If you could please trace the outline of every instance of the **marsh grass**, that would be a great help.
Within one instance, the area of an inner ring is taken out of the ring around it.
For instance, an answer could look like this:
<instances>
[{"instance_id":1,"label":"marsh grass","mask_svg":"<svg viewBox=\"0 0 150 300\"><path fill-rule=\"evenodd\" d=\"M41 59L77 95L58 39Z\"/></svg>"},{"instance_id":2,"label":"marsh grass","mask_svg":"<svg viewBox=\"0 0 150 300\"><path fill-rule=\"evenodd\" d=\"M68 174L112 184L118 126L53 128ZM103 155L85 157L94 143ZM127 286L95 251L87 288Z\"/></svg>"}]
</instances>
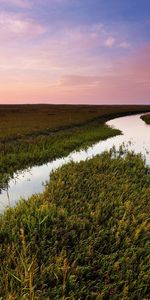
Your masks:
<instances>
[{"instance_id":1,"label":"marsh grass","mask_svg":"<svg viewBox=\"0 0 150 300\"><path fill-rule=\"evenodd\" d=\"M50 161L54 159L68 155L72 151L87 147L96 142L113 136L119 134L119 131L111 129L104 125L105 121L111 118L127 114L131 114L140 112L150 110L150 107L146 106L90 106L48 105L16 105L2 106L1 104L0 109L0 189L6 187L10 178L13 177L14 172Z\"/></svg>"},{"instance_id":2,"label":"marsh grass","mask_svg":"<svg viewBox=\"0 0 150 300\"><path fill-rule=\"evenodd\" d=\"M13 209L8 209L0 220L0 258L1 262L0 269L0 296L4 299L87 299L125 299L149 299L149 283L150 256L149 239L150 226L149 219L150 170L139 155L129 153L122 159L122 153L106 153L84 162L70 164L53 173L52 177L43 194L32 196L27 202L23 200Z\"/></svg>"},{"instance_id":3,"label":"marsh grass","mask_svg":"<svg viewBox=\"0 0 150 300\"><path fill-rule=\"evenodd\" d=\"M30 136L48 135L48 134L66 130L77 127L81 125L86 125L87 123L97 119L105 121L113 117L126 114L130 114L138 112L147 111L150 109L150 106L120 105L108 105L93 106L81 105L0 105L0 140L11 140L19 138L26 136L26 138Z\"/></svg>"},{"instance_id":4,"label":"marsh grass","mask_svg":"<svg viewBox=\"0 0 150 300\"><path fill-rule=\"evenodd\" d=\"M121 133L119 130L109 128L108 126L101 124L94 124L78 129L65 133L61 133L48 137L39 136L33 139L31 138L27 140L21 139L17 141L12 141L0 144L0 154L1 152L0 161L0 188L6 188L9 180L13 175L15 171L22 170L28 167L35 165L39 165L48 161L68 155L71 151L81 149L91 145L97 141L106 139Z\"/></svg>"}]
</instances>

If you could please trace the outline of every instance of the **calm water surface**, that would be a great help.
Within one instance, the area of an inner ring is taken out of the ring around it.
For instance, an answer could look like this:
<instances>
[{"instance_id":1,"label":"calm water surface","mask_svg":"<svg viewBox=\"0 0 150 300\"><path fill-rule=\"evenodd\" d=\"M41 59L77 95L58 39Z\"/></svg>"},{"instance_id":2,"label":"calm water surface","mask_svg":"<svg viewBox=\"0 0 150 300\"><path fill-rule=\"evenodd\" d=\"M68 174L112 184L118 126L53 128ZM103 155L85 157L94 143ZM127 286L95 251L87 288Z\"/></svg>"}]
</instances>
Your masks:
<instances>
[{"instance_id":1,"label":"calm water surface","mask_svg":"<svg viewBox=\"0 0 150 300\"><path fill-rule=\"evenodd\" d=\"M112 120L105 123L110 126L121 130L123 134L121 135L110 138L104 141L99 142L85 150L73 152L68 156L64 158L56 160L41 166L36 166L22 172L15 174L14 179L10 180L8 189L1 192L0 197L0 212L2 212L5 208L10 206L14 206L17 201L21 198L27 199L33 194L42 192L44 188L44 184L48 181L52 172L63 165L71 161L77 162L88 159L98 154L100 154L106 150L110 150L114 145L117 150L123 144L129 148L127 149L133 151L136 153L141 153L146 160L146 164L150 165L150 125L146 125L140 118L141 114L139 115L129 116L118 118Z\"/></svg>"}]
</instances>

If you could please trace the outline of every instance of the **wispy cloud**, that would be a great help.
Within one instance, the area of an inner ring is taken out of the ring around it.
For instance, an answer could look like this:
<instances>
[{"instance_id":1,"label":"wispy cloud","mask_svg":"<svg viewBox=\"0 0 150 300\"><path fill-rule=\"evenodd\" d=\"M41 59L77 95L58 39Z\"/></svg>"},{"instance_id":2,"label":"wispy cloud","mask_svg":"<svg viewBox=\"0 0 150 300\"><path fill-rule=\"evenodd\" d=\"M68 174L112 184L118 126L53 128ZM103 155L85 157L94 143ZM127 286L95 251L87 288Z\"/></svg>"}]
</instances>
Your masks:
<instances>
[{"instance_id":1,"label":"wispy cloud","mask_svg":"<svg viewBox=\"0 0 150 300\"><path fill-rule=\"evenodd\" d=\"M17 38L32 37L44 33L46 29L41 25L34 20L26 17L22 15L19 14L2 12L0 14L0 39L4 41L4 40L8 40L12 38L12 39Z\"/></svg>"},{"instance_id":2,"label":"wispy cloud","mask_svg":"<svg viewBox=\"0 0 150 300\"><path fill-rule=\"evenodd\" d=\"M89 102L98 101L108 101L113 99L113 103L121 99L129 99L144 96L147 101L150 90L149 84L150 80L150 67L149 63L150 59L150 48L148 44L138 50L149 38L149 22L146 16L147 23L143 25L126 21L122 22L122 10L119 18L113 17L115 9L110 11L111 2L108 7L107 1L91 0L86 1L78 0L0 0L0 41L1 45L0 50L0 97L4 99L12 97L19 99L42 99L46 98L53 102L58 101L62 98L62 102L75 101ZM118 9L126 6L125 2L122 4L118 4Z\"/></svg>"},{"instance_id":3,"label":"wispy cloud","mask_svg":"<svg viewBox=\"0 0 150 300\"><path fill-rule=\"evenodd\" d=\"M111 48L114 46L115 46L116 42L116 39L113 37L111 36L107 38L104 44L105 44L106 47Z\"/></svg>"},{"instance_id":4,"label":"wispy cloud","mask_svg":"<svg viewBox=\"0 0 150 300\"><path fill-rule=\"evenodd\" d=\"M101 79L100 76L96 76L84 75L85 76L77 75L66 75L68 76L63 76L60 81L59 84L63 86L83 86L90 87L88 86L93 87L99 85Z\"/></svg>"},{"instance_id":5,"label":"wispy cloud","mask_svg":"<svg viewBox=\"0 0 150 300\"><path fill-rule=\"evenodd\" d=\"M56 65L52 65L52 61L48 63L48 57L47 60L47 70L45 60L45 71L44 69L39 72L33 67L42 68L44 56L41 58L41 62L36 60L39 57L35 55L35 60L28 60L29 66L27 66L24 60L24 72L20 73L20 70L9 70L9 77L6 71L6 77L4 78L4 72L0 73L1 86L0 91L1 95L6 95L14 99L20 99L21 96L24 101L31 98L34 102L38 99L46 99L52 102L70 102L75 103L79 102L86 103L120 103L120 101L127 103L133 102L138 103L142 99L147 103L149 102L150 88L149 81L150 83L150 45L146 45L138 51L138 49L131 55L120 60L120 59L112 61L112 66L110 65L107 72L104 73L100 71L100 66L99 59L95 60L94 68L92 67L92 74L89 67L83 75L79 74L81 70L78 67L73 69L71 65L67 65L65 61L62 70L57 69L58 65L55 60ZM97 64L99 70L99 74L95 75L93 71ZM7 88L8 82L9 78L9 92ZM108 72L110 67L113 72ZM70 69L71 73L66 74ZM20 62L18 59L18 65L21 61L20 57Z\"/></svg>"},{"instance_id":6,"label":"wispy cloud","mask_svg":"<svg viewBox=\"0 0 150 300\"><path fill-rule=\"evenodd\" d=\"M109 48L110 48L110 49L114 47L118 48L127 49L131 48L131 44L127 41L122 41L121 38L117 37L119 38L112 37L114 36L110 36L105 40L104 45Z\"/></svg>"},{"instance_id":7,"label":"wispy cloud","mask_svg":"<svg viewBox=\"0 0 150 300\"><path fill-rule=\"evenodd\" d=\"M124 41L118 44L119 49L120 48L127 49L131 48L131 44L128 42Z\"/></svg>"},{"instance_id":8,"label":"wispy cloud","mask_svg":"<svg viewBox=\"0 0 150 300\"><path fill-rule=\"evenodd\" d=\"M67 93L65 95L71 99L71 94L76 95L77 98L80 93L85 101L92 101L92 99L96 99L101 102L103 101L110 102L110 100L114 103L119 103L120 99L126 103L134 100L137 104L140 99L144 99L145 103L149 102L150 88L149 81L150 83L150 45L146 45L139 50L136 50L133 54L124 59L113 62L113 72L103 74L101 73L97 76L89 74L83 75L83 76L76 74L65 75L61 77L56 86L56 96L57 94L57 90L65 91Z\"/></svg>"},{"instance_id":9,"label":"wispy cloud","mask_svg":"<svg viewBox=\"0 0 150 300\"><path fill-rule=\"evenodd\" d=\"M31 8L33 4L32 0L0 0L0 4L5 4L13 6L16 6L22 8Z\"/></svg>"},{"instance_id":10,"label":"wispy cloud","mask_svg":"<svg viewBox=\"0 0 150 300\"><path fill-rule=\"evenodd\" d=\"M17 7L23 9L29 9L36 5L43 5L47 6L51 5L56 6L60 6L69 4L77 2L79 0L0 0L0 4L4 4L8 5L12 7Z\"/></svg>"},{"instance_id":11,"label":"wispy cloud","mask_svg":"<svg viewBox=\"0 0 150 300\"><path fill-rule=\"evenodd\" d=\"M61 26L55 30L55 41L56 39L61 42L62 42L68 46L70 50L71 49L71 45L73 49L93 49L97 47L102 48L120 48L129 49L130 47L130 43L126 40L123 39L121 33L120 35L115 32L114 33L109 30L105 28L104 24L100 23L94 23L96 24L88 25L76 25L76 26L69 24L68 26L66 25ZM51 31L51 38L53 38L53 34Z\"/></svg>"}]
</instances>

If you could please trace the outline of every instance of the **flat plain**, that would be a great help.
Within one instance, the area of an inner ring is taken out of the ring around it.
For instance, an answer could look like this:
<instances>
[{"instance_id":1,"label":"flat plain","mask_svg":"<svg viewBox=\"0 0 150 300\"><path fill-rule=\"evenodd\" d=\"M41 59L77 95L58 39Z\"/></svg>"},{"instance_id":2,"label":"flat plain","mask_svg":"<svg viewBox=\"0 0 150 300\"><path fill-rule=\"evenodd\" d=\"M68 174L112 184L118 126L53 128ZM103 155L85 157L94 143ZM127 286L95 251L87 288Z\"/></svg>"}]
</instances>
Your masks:
<instances>
[{"instance_id":1,"label":"flat plain","mask_svg":"<svg viewBox=\"0 0 150 300\"><path fill-rule=\"evenodd\" d=\"M0 218L0 298L6 300L29 299L84 300L129 299L133 300L150 299L149 288L150 284L149 277L150 262L149 239L150 226L149 221L150 169L146 166L140 155L129 153L123 158L122 151L118 154L113 149L113 153L105 153L82 163L71 163L54 172L50 181L42 194L32 196L28 201L22 200L13 208L8 208ZM140 106L50 106L0 106L0 112L1 116L0 121L1 132L0 137L0 171L1 187L4 187L16 171L35 164L39 164L66 155L72 150L84 148L100 140L119 134L121 132L105 125L105 121L118 116L150 111L150 107Z\"/></svg>"},{"instance_id":2,"label":"flat plain","mask_svg":"<svg viewBox=\"0 0 150 300\"><path fill-rule=\"evenodd\" d=\"M38 165L69 154L71 151L83 148L92 144L97 141L102 140L120 133L118 130L112 129L105 125L105 121L115 117L140 112L150 111L150 106L86 106L78 105L76 106L66 105L2 105L0 107L0 172L0 188L4 187L16 171L21 170L34 165Z\"/></svg>"}]
</instances>

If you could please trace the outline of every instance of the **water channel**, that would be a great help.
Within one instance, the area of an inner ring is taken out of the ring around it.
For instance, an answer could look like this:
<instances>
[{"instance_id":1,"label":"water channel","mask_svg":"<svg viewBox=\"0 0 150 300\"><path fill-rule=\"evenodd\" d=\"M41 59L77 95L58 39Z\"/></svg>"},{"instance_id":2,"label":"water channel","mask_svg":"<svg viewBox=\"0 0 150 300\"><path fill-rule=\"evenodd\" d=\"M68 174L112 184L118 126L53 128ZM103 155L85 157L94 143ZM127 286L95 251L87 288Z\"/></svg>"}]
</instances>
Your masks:
<instances>
[{"instance_id":1,"label":"water channel","mask_svg":"<svg viewBox=\"0 0 150 300\"><path fill-rule=\"evenodd\" d=\"M9 183L7 190L2 190L0 196L0 212L3 212L5 208L10 206L14 206L20 198L28 199L33 194L42 192L44 189L44 185L50 178L51 173L59 167L72 161L77 162L88 159L107 150L109 151L114 145L117 151L121 145L123 145L128 148L129 151L134 151L134 153L141 153L143 157L146 161L146 164L150 165L150 125L146 125L140 118L141 114L136 115L121 117L109 121L105 124L118 129L122 132L122 134L97 143L85 150L82 150L77 152L75 151L69 154L67 157L55 160L46 164L40 166L36 166L15 174L13 179Z\"/></svg>"}]
</instances>

